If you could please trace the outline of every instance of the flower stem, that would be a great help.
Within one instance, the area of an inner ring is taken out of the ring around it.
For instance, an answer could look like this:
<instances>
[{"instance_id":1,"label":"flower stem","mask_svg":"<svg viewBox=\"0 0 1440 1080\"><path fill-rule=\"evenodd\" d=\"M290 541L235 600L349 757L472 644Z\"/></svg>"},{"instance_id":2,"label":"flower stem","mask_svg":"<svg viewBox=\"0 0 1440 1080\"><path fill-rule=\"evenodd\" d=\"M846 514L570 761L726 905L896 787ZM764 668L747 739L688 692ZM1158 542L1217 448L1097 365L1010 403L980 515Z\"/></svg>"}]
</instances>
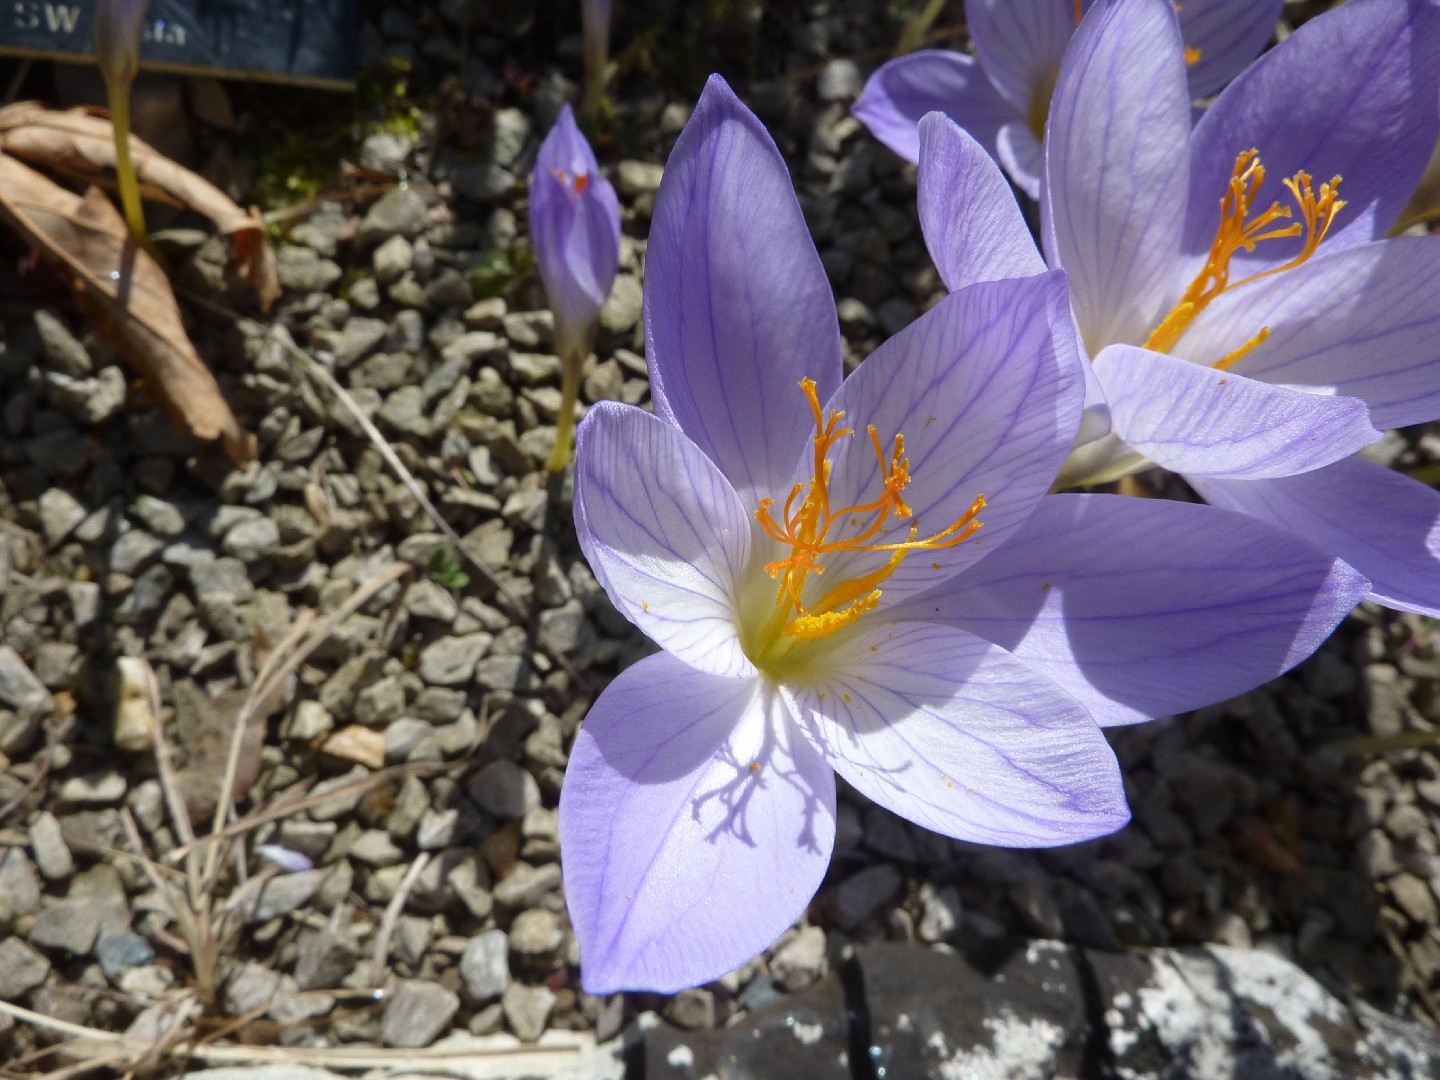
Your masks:
<instances>
[{"instance_id":1,"label":"flower stem","mask_svg":"<svg viewBox=\"0 0 1440 1080\"><path fill-rule=\"evenodd\" d=\"M585 355L576 350L563 356L562 399L556 422L556 439L554 449L547 465L549 472L556 473L563 471L570 458L573 444L575 421L575 409L581 382Z\"/></svg>"},{"instance_id":2,"label":"flower stem","mask_svg":"<svg viewBox=\"0 0 1440 1080\"><path fill-rule=\"evenodd\" d=\"M107 91L115 141L117 185L126 224L135 242L142 247L146 244L147 234L140 197L138 181L130 150L130 80L107 80Z\"/></svg>"}]
</instances>

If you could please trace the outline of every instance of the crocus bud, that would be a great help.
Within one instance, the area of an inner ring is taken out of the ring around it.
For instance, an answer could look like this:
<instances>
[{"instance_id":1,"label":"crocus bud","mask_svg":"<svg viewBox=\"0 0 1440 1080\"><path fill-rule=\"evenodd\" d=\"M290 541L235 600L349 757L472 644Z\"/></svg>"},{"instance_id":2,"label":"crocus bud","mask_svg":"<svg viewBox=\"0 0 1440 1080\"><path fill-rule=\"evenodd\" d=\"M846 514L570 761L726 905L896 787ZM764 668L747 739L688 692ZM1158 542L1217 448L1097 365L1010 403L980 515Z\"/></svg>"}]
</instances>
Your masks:
<instances>
[{"instance_id":1,"label":"crocus bud","mask_svg":"<svg viewBox=\"0 0 1440 1080\"><path fill-rule=\"evenodd\" d=\"M128 83L133 80L138 70L141 39L144 19L150 0L98 0L96 5L94 31L97 57L101 71L107 82L121 81Z\"/></svg>"},{"instance_id":2,"label":"crocus bud","mask_svg":"<svg viewBox=\"0 0 1440 1080\"><path fill-rule=\"evenodd\" d=\"M552 468L558 470L568 458L574 400L578 391L581 369L592 349L600 310L614 282L619 260L620 216L618 200L611 184L599 172L593 152L577 126L567 104L540 148L530 184L529 221L533 248L554 320L556 349L564 364L564 395Z\"/></svg>"}]
</instances>

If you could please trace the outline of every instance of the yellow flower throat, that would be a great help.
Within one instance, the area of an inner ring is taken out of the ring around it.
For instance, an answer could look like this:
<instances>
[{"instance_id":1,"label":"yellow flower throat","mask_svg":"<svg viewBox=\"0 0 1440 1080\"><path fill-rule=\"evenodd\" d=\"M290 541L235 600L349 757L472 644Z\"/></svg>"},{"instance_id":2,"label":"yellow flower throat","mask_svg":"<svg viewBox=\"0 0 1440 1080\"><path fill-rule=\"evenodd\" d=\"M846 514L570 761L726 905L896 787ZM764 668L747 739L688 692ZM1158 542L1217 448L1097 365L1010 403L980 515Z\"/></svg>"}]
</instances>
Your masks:
<instances>
[{"instance_id":1,"label":"yellow flower throat","mask_svg":"<svg viewBox=\"0 0 1440 1080\"><path fill-rule=\"evenodd\" d=\"M796 484L788 495L779 520L772 514L773 498L761 498L755 516L764 533L790 549L789 554L764 566L768 574L779 581L774 610L750 653L755 661L781 659L795 643L825 638L850 625L879 604L881 585L914 551L952 548L974 535L984 524L976 518L987 503L980 495L957 521L929 538L918 539L919 524L911 524L905 542L879 542L890 519L907 519L912 512L900 493L911 481L903 434L896 434L888 457L873 424L867 430L882 472L882 490L871 503L832 508L828 485L831 472L830 453L841 440L853 434L855 429L839 427L843 411L822 412L814 381L807 378L799 383L809 402L815 424L813 475L808 484ZM888 559L874 571L841 581L809 602L803 597L808 577L824 573L823 557L842 552L890 553Z\"/></svg>"},{"instance_id":2,"label":"yellow flower throat","mask_svg":"<svg viewBox=\"0 0 1440 1080\"><path fill-rule=\"evenodd\" d=\"M1266 175L1257 150L1251 149L1238 154L1231 179L1220 202L1220 223L1205 263L1176 304L1143 343L1145 348L1168 353L1196 318L1216 298L1228 290L1299 266L1312 256L1345 203L1337 197L1341 177L1337 175L1314 192L1311 176L1303 170L1282 181L1297 204L1303 222L1291 220L1291 210L1277 202L1251 219L1250 209ZM1300 251L1284 264L1238 281L1230 282L1230 261L1238 251L1252 252L1260 241L1304 235ZM1251 339L1210 366L1222 370L1227 369L1267 339L1271 330L1264 326Z\"/></svg>"}]
</instances>

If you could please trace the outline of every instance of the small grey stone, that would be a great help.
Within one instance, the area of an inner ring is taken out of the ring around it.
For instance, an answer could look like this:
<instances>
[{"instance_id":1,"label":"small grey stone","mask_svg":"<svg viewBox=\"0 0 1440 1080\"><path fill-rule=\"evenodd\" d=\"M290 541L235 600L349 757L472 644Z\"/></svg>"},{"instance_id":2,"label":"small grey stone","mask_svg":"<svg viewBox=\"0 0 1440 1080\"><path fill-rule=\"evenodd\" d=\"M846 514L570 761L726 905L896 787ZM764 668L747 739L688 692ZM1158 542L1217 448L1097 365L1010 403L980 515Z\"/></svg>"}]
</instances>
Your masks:
<instances>
[{"instance_id":1,"label":"small grey stone","mask_svg":"<svg viewBox=\"0 0 1440 1080\"><path fill-rule=\"evenodd\" d=\"M523 819L526 813L540 804L540 791L537 783L527 770L510 760L500 759L489 763L483 767L466 782L466 792L485 812L503 820Z\"/></svg>"},{"instance_id":2,"label":"small grey stone","mask_svg":"<svg viewBox=\"0 0 1440 1080\"><path fill-rule=\"evenodd\" d=\"M371 205L357 230L356 242L363 247L375 245L395 235L413 237L424 231L428 223L427 207L424 198L411 187L397 187L388 192Z\"/></svg>"},{"instance_id":3,"label":"small grey stone","mask_svg":"<svg viewBox=\"0 0 1440 1080\"><path fill-rule=\"evenodd\" d=\"M175 537L184 532L186 525L185 517L180 508L173 503L150 494L140 494L131 503L131 510L145 525L149 531L168 537Z\"/></svg>"},{"instance_id":4,"label":"small grey stone","mask_svg":"<svg viewBox=\"0 0 1440 1080\"><path fill-rule=\"evenodd\" d=\"M109 567L114 572L134 577L157 559L165 547L165 542L141 529L129 529L118 536L112 545L109 554Z\"/></svg>"},{"instance_id":5,"label":"small grey stone","mask_svg":"<svg viewBox=\"0 0 1440 1080\"><path fill-rule=\"evenodd\" d=\"M452 623L460 611L458 605L451 593L432 580L422 579L412 584L406 595L405 608L412 618L427 619L447 624Z\"/></svg>"},{"instance_id":6,"label":"small grey stone","mask_svg":"<svg viewBox=\"0 0 1440 1080\"><path fill-rule=\"evenodd\" d=\"M42 532L49 546L56 547L89 515L83 505L73 496L62 488L50 488L41 494L38 500L38 508Z\"/></svg>"},{"instance_id":7,"label":"small grey stone","mask_svg":"<svg viewBox=\"0 0 1440 1080\"><path fill-rule=\"evenodd\" d=\"M224 1012L232 1016L239 1016L268 1008L275 1001L281 985L281 974L268 968L257 962L249 962L238 968L226 981L221 993L221 1004Z\"/></svg>"},{"instance_id":8,"label":"small grey stone","mask_svg":"<svg viewBox=\"0 0 1440 1080\"><path fill-rule=\"evenodd\" d=\"M331 260L323 258L311 248L292 245L286 245L280 248L277 257L277 271L280 282L286 289L298 292L322 292L327 290L343 276L341 268Z\"/></svg>"},{"instance_id":9,"label":"small grey stone","mask_svg":"<svg viewBox=\"0 0 1440 1080\"><path fill-rule=\"evenodd\" d=\"M665 1007L663 1014L666 1019L680 1027L692 1030L707 1030L715 1026L715 1007L714 994L700 987L682 990L676 994Z\"/></svg>"},{"instance_id":10,"label":"small grey stone","mask_svg":"<svg viewBox=\"0 0 1440 1080\"><path fill-rule=\"evenodd\" d=\"M101 916L95 905L83 900L66 899L43 905L38 913L30 935L31 942L46 948L62 950L76 956L82 956L89 952L99 933Z\"/></svg>"},{"instance_id":11,"label":"small grey stone","mask_svg":"<svg viewBox=\"0 0 1440 1080\"><path fill-rule=\"evenodd\" d=\"M273 555L280 546L280 536L276 523L266 516L250 520L239 522L223 535L222 547L227 554L248 563Z\"/></svg>"},{"instance_id":12,"label":"small grey stone","mask_svg":"<svg viewBox=\"0 0 1440 1080\"><path fill-rule=\"evenodd\" d=\"M51 690L71 689L75 673L78 667L79 650L76 645L58 641L44 641L36 650L34 668L35 674L46 687Z\"/></svg>"},{"instance_id":13,"label":"small grey stone","mask_svg":"<svg viewBox=\"0 0 1440 1080\"><path fill-rule=\"evenodd\" d=\"M441 349L441 359L446 362L458 361L467 365L479 361L496 358L504 353L504 339L497 334L487 330L479 330L461 334Z\"/></svg>"},{"instance_id":14,"label":"small grey stone","mask_svg":"<svg viewBox=\"0 0 1440 1080\"><path fill-rule=\"evenodd\" d=\"M431 724L409 717L400 717L387 725L384 732L384 747L387 760L394 761L403 761L408 760L417 747L433 736L434 730Z\"/></svg>"},{"instance_id":15,"label":"small grey stone","mask_svg":"<svg viewBox=\"0 0 1440 1080\"><path fill-rule=\"evenodd\" d=\"M1428 927L1434 925L1437 919L1437 908L1434 896L1426 883L1411 873L1403 873L1398 875L1389 882L1390 892L1396 903L1413 921Z\"/></svg>"},{"instance_id":16,"label":"small grey stone","mask_svg":"<svg viewBox=\"0 0 1440 1080\"><path fill-rule=\"evenodd\" d=\"M386 831L371 829L361 833L352 844L349 852L350 856L360 861L373 866L386 866L398 863L403 857L403 853Z\"/></svg>"},{"instance_id":17,"label":"small grey stone","mask_svg":"<svg viewBox=\"0 0 1440 1080\"><path fill-rule=\"evenodd\" d=\"M493 162L483 162L460 167L454 170L451 180L454 191L465 198L481 202L492 202L506 195L515 184L515 177L513 173Z\"/></svg>"},{"instance_id":18,"label":"small grey stone","mask_svg":"<svg viewBox=\"0 0 1440 1080\"><path fill-rule=\"evenodd\" d=\"M513 352L509 358L510 369L515 380L526 386L535 386L556 381L560 377L562 364L558 358L550 354Z\"/></svg>"},{"instance_id":19,"label":"small grey stone","mask_svg":"<svg viewBox=\"0 0 1440 1080\"><path fill-rule=\"evenodd\" d=\"M388 676L362 689L356 696L353 715L356 721L363 724L377 724L391 721L399 717L405 708L405 694L399 679L394 676Z\"/></svg>"},{"instance_id":20,"label":"small grey stone","mask_svg":"<svg viewBox=\"0 0 1440 1080\"><path fill-rule=\"evenodd\" d=\"M493 640L490 634L482 632L442 638L423 649L419 657L418 674L427 683L442 686L458 686L469 682L474 674L476 665Z\"/></svg>"},{"instance_id":21,"label":"small grey stone","mask_svg":"<svg viewBox=\"0 0 1440 1080\"><path fill-rule=\"evenodd\" d=\"M34 314L34 322L47 362L56 370L71 377L83 378L92 372L92 361L84 347L61 321L47 310L37 309Z\"/></svg>"},{"instance_id":22,"label":"small grey stone","mask_svg":"<svg viewBox=\"0 0 1440 1080\"><path fill-rule=\"evenodd\" d=\"M98 616L101 593L99 584L95 582L67 582L66 593L71 605L72 617L76 626L82 628L93 624Z\"/></svg>"},{"instance_id":23,"label":"small grey stone","mask_svg":"<svg viewBox=\"0 0 1440 1080\"><path fill-rule=\"evenodd\" d=\"M49 692L16 652L8 646L0 646L0 701L14 709L32 714L48 712L53 708L53 700Z\"/></svg>"},{"instance_id":24,"label":"small grey stone","mask_svg":"<svg viewBox=\"0 0 1440 1080\"><path fill-rule=\"evenodd\" d=\"M40 880L32 864L21 848L12 847L0 852L0 891L9 896L12 915L21 916L34 915L39 909L42 889Z\"/></svg>"},{"instance_id":25,"label":"small grey stone","mask_svg":"<svg viewBox=\"0 0 1440 1080\"><path fill-rule=\"evenodd\" d=\"M496 884L493 891L494 899L499 903L511 909L521 909L531 907L539 903L547 893L559 888L561 881L560 867L552 862L537 867L519 861L508 876Z\"/></svg>"},{"instance_id":26,"label":"small grey stone","mask_svg":"<svg viewBox=\"0 0 1440 1080\"><path fill-rule=\"evenodd\" d=\"M499 997L510 983L507 936L502 930L487 930L470 939L460 961L460 974L468 994L478 1004Z\"/></svg>"},{"instance_id":27,"label":"small grey stone","mask_svg":"<svg viewBox=\"0 0 1440 1080\"><path fill-rule=\"evenodd\" d=\"M223 557L211 561L192 564L187 569L196 597L202 600L212 597L223 598L234 603L243 603L253 598L255 592L244 563L236 558Z\"/></svg>"},{"instance_id":28,"label":"small grey stone","mask_svg":"<svg viewBox=\"0 0 1440 1080\"><path fill-rule=\"evenodd\" d=\"M329 346L335 357L336 363L343 367L348 367L373 353L388 336L389 325L381 319L366 317L354 317L347 320L341 330L330 339ZM397 237L394 241L408 246L407 242ZM384 250L388 243L378 250Z\"/></svg>"},{"instance_id":29,"label":"small grey stone","mask_svg":"<svg viewBox=\"0 0 1440 1080\"><path fill-rule=\"evenodd\" d=\"M520 349L535 349L552 345L554 340L554 322L553 315L549 310L538 311L510 312L504 318L505 335L512 345Z\"/></svg>"},{"instance_id":30,"label":"small grey stone","mask_svg":"<svg viewBox=\"0 0 1440 1080\"><path fill-rule=\"evenodd\" d=\"M303 740L311 740L327 733L334 728L333 716L318 701L306 700L297 705L293 716L282 729L283 736L288 739Z\"/></svg>"},{"instance_id":31,"label":"small grey stone","mask_svg":"<svg viewBox=\"0 0 1440 1080\"><path fill-rule=\"evenodd\" d=\"M393 174L403 168L408 157L413 148L413 141L397 133L384 131L374 133L366 137L361 145L360 156L361 167L375 171ZM397 10L393 8L386 8L385 14L391 14Z\"/></svg>"},{"instance_id":32,"label":"small grey stone","mask_svg":"<svg viewBox=\"0 0 1440 1080\"><path fill-rule=\"evenodd\" d=\"M509 948L518 955L533 960L551 955L558 951L563 944L564 938L557 915L544 908L534 908L520 912L512 922L508 937Z\"/></svg>"},{"instance_id":33,"label":"small grey stone","mask_svg":"<svg viewBox=\"0 0 1440 1080\"><path fill-rule=\"evenodd\" d=\"M329 875L329 869L317 869L275 876L264 885L247 915L246 922L261 923L296 910L309 901Z\"/></svg>"},{"instance_id":34,"label":"small grey stone","mask_svg":"<svg viewBox=\"0 0 1440 1080\"><path fill-rule=\"evenodd\" d=\"M16 1001L43 983L50 970L50 961L42 954L13 935L0 936L0 1000Z\"/></svg>"},{"instance_id":35,"label":"small grey stone","mask_svg":"<svg viewBox=\"0 0 1440 1080\"><path fill-rule=\"evenodd\" d=\"M1377 663L1368 665L1363 672L1364 693L1370 730L1375 736L1388 737L1398 735L1405 727L1404 697L1399 684L1400 678L1399 672L1389 664Z\"/></svg>"},{"instance_id":36,"label":"small grey stone","mask_svg":"<svg viewBox=\"0 0 1440 1080\"><path fill-rule=\"evenodd\" d=\"M627 159L618 164L616 172L616 188L621 195L628 197L657 192L663 172L663 166L656 163Z\"/></svg>"},{"instance_id":37,"label":"small grey stone","mask_svg":"<svg viewBox=\"0 0 1440 1080\"><path fill-rule=\"evenodd\" d=\"M826 969L826 935L820 927L806 925L789 942L776 952L770 963L770 971L776 982L788 991L794 992L804 988L823 975Z\"/></svg>"},{"instance_id":38,"label":"small grey stone","mask_svg":"<svg viewBox=\"0 0 1440 1080\"><path fill-rule=\"evenodd\" d=\"M507 108L496 111L493 122L492 155L497 164L508 169L516 164L529 136L530 130L529 121L525 113L518 109Z\"/></svg>"},{"instance_id":39,"label":"small grey stone","mask_svg":"<svg viewBox=\"0 0 1440 1080\"><path fill-rule=\"evenodd\" d=\"M150 964L155 958L154 950L146 939L131 930L102 934L95 944L94 954L106 976L114 983L128 970Z\"/></svg>"},{"instance_id":40,"label":"small grey stone","mask_svg":"<svg viewBox=\"0 0 1440 1080\"><path fill-rule=\"evenodd\" d=\"M494 691L513 691L521 689L527 669L525 658L520 656L493 656L483 660L476 666L475 679L478 684L486 689Z\"/></svg>"},{"instance_id":41,"label":"small grey stone","mask_svg":"<svg viewBox=\"0 0 1440 1080\"><path fill-rule=\"evenodd\" d=\"M880 864L863 869L848 878L833 890L830 898L832 912L837 924L843 929L854 930L876 914L899 894L904 881L898 870L889 864Z\"/></svg>"},{"instance_id":42,"label":"small grey stone","mask_svg":"<svg viewBox=\"0 0 1440 1080\"><path fill-rule=\"evenodd\" d=\"M400 433L414 435L422 439L430 434L431 427L423 391L419 386L402 386L387 396L377 415L378 419Z\"/></svg>"},{"instance_id":43,"label":"small grey stone","mask_svg":"<svg viewBox=\"0 0 1440 1080\"><path fill-rule=\"evenodd\" d=\"M948 939L959 927L963 913L963 906L958 891L952 886L947 885L937 890L923 901L922 913L918 931L921 940L931 944Z\"/></svg>"},{"instance_id":44,"label":"small grey stone","mask_svg":"<svg viewBox=\"0 0 1440 1080\"><path fill-rule=\"evenodd\" d=\"M53 814L42 810L29 825L29 837L36 864L44 878L52 881L68 879L74 871L74 862L69 848L64 839L59 822Z\"/></svg>"},{"instance_id":45,"label":"small grey stone","mask_svg":"<svg viewBox=\"0 0 1440 1080\"><path fill-rule=\"evenodd\" d=\"M545 987L533 987L512 983L505 989L501 1002L504 1015L513 1033L524 1042L533 1042L539 1039L554 1007L556 999L555 994Z\"/></svg>"},{"instance_id":46,"label":"small grey stone","mask_svg":"<svg viewBox=\"0 0 1440 1080\"><path fill-rule=\"evenodd\" d=\"M398 1048L417 1049L430 1045L447 1027L460 1006L459 996L438 984L422 980L403 980L390 998L381 1020L381 1039L385 1045Z\"/></svg>"},{"instance_id":47,"label":"small grey stone","mask_svg":"<svg viewBox=\"0 0 1440 1080\"><path fill-rule=\"evenodd\" d=\"M850 101L859 96L864 84L863 77L857 63L848 59L837 59L829 62L822 71L817 82L817 95L821 101L829 103Z\"/></svg>"},{"instance_id":48,"label":"small grey stone","mask_svg":"<svg viewBox=\"0 0 1440 1080\"><path fill-rule=\"evenodd\" d=\"M127 788L125 777L117 770L109 769L67 778L60 786L58 796L60 802L88 805L113 803L123 798Z\"/></svg>"},{"instance_id":49,"label":"small grey stone","mask_svg":"<svg viewBox=\"0 0 1440 1080\"><path fill-rule=\"evenodd\" d=\"M414 257L414 248L404 236L394 234L376 248L372 256L372 262L377 282L387 285L398 280L411 269Z\"/></svg>"},{"instance_id":50,"label":"small grey stone","mask_svg":"<svg viewBox=\"0 0 1440 1080\"><path fill-rule=\"evenodd\" d=\"M642 287L639 278L628 274L621 274L616 277L610 293L600 310L599 321L602 328L613 333L624 333L629 331L639 322L643 304Z\"/></svg>"}]
</instances>

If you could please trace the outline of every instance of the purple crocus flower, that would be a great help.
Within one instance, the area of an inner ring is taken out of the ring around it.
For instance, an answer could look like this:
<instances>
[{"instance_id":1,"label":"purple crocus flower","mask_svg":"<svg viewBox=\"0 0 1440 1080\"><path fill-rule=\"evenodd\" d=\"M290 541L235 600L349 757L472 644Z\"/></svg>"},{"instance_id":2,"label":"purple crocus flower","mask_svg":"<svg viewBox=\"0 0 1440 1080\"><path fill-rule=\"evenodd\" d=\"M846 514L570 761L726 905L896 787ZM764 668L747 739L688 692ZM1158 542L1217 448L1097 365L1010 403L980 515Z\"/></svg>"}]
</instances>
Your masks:
<instances>
[{"instance_id":1,"label":"purple crocus flower","mask_svg":"<svg viewBox=\"0 0 1440 1080\"><path fill-rule=\"evenodd\" d=\"M1440 5L1431 0L1353 0L1307 23L1230 84L1192 128L1181 35L1169 0L1101 0L1087 16L1064 59L1050 114L1041 212L1045 259L1038 255L1004 183L979 146L941 116L926 117L921 133L920 210L927 243L948 288L1059 266L1068 271L1078 331L1093 362L1086 421L1061 483L1098 483L1155 463L1181 474L1208 502L1290 527L1343 558L1373 581L1372 599L1392 607L1440 616L1440 493L1353 454L1386 429L1440 418L1440 242L1428 237L1383 238L1417 184L1440 129Z\"/></svg>"},{"instance_id":2,"label":"purple crocus flower","mask_svg":"<svg viewBox=\"0 0 1440 1080\"><path fill-rule=\"evenodd\" d=\"M917 124L930 111L944 112L977 139L1027 195L1038 197L1043 166L1042 146L1045 122L1061 61L1089 0L966 0L965 11L975 56L941 50L922 50L887 62L873 74L852 110L882 142L912 163L919 159ZM1275 29L1284 0L1188 0L1175 4L1186 50L1189 98L1200 99L1215 93L1261 51Z\"/></svg>"},{"instance_id":3,"label":"purple crocus flower","mask_svg":"<svg viewBox=\"0 0 1440 1080\"><path fill-rule=\"evenodd\" d=\"M613 188L600 171L592 150L577 126L567 104L539 149L531 180L529 220L533 249L554 319L556 350L563 363L562 396L555 450L548 465L552 471L562 470L568 460L574 412L583 366L593 348L599 312L612 287L618 267L621 229L619 203Z\"/></svg>"},{"instance_id":4,"label":"purple crocus flower","mask_svg":"<svg viewBox=\"0 0 1440 1080\"><path fill-rule=\"evenodd\" d=\"M932 830L970 841L1024 847L1072 843L1116 830L1128 817L1118 766L1099 727L1197 707L1260 684L1311 652L1367 586L1356 572L1285 531L1205 506L1102 496L1045 494L1071 445L1084 394L1063 273L983 283L952 294L882 346L844 382L836 306L779 153L761 125L718 77L712 77L663 174L647 249L644 319L655 413L611 401L593 405L579 427L574 494L577 529L586 557L615 606L663 648L622 673L597 700L575 739L559 807L566 893L589 992L642 988L670 991L718 977L756 955L800 915L821 883L835 839L835 773L880 804Z\"/></svg>"}]
</instances>

